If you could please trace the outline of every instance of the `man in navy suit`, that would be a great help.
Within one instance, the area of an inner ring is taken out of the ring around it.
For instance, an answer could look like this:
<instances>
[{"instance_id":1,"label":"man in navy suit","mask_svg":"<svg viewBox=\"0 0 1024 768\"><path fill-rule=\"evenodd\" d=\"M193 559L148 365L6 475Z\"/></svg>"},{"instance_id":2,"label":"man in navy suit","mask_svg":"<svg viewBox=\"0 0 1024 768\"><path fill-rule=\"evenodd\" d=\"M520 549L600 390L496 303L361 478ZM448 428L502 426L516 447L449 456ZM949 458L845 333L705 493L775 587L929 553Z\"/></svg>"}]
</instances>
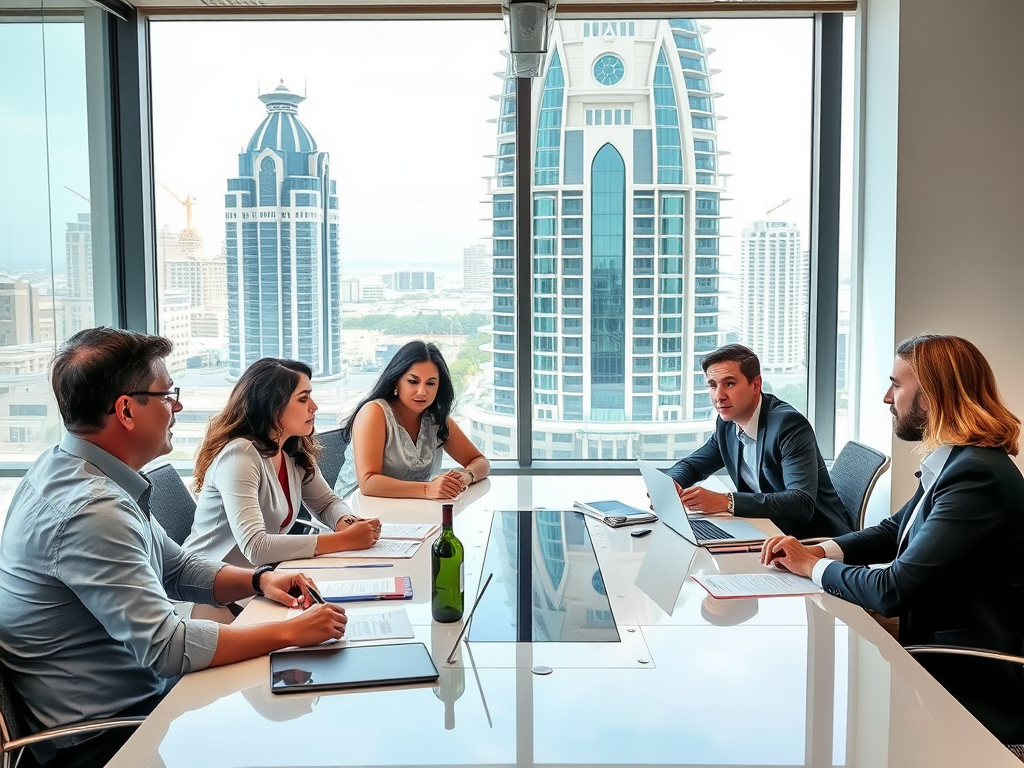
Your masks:
<instances>
[{"instance_id":1,"label":"man in navy suit","mask_svg":"<svg viewBox=\"0 0 1024 768\"><path fill-rule=\"evenodd\" d=\"M903 645L930 644L978 647L1021 656L1024 646L1024 479L1009 457L1017 454L1020 422L1002 403L990 366L974 345L960 337L928 335L910 338L899 345L885 402L891 407L895 435L902 440L921 441L923 453L917 492L897 513L876 526L815 546L805 547L791 537L774 537L764 544L761 561L813 579L829 593L889 617L899 617L898 639ZM934 677L1004 743L1024 744L1024 673L1019 665L964 657L930 655L919 658ZM884 568L867 568L876 563L890 563Z\"/></svg>"},{"instance_id":2,"label":"man in navy suit","mask_svg":"<svg viewBox=\"0 0 1024 768\"><path fill-rule=\"evenodd\" d=\"M681 500L689 510L708 514L727 513L740 517L769 517L783 532L799 538L833 536L847 533L853 528L852 517L840 501L817 446L815 436L807 419L790 405L768 393L763 393L759 361L754 352L739 344L728 344L707 355L702 363L713 404L719 415L715 432L704 446L666 471L676 481ZM737 489L736 493L719 493L693 485L725 467Z\"/></svg>"}]
</instances>

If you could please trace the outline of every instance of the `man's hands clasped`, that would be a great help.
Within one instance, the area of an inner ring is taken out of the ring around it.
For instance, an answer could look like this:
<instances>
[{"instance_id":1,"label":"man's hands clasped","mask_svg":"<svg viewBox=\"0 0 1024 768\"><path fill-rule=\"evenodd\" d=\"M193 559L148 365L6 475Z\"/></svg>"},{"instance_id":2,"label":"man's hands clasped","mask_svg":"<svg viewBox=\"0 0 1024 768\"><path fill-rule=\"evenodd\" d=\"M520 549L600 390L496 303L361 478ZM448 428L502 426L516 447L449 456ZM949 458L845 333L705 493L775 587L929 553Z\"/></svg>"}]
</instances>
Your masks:
<instances>
[{"instance_id":1,"label":"man's hands clasped","mask_svg":"<svg viewBox=\"0 0 1024 768\"><path fill-rule=\"evenodd\" d=\"M766 566L771 565L801 576L810 577L815 564L826 555L823 548L819 545L805 546L792 536L774 536L765 541L761 551L761 563Z\"/></svg>"}]
</instances>

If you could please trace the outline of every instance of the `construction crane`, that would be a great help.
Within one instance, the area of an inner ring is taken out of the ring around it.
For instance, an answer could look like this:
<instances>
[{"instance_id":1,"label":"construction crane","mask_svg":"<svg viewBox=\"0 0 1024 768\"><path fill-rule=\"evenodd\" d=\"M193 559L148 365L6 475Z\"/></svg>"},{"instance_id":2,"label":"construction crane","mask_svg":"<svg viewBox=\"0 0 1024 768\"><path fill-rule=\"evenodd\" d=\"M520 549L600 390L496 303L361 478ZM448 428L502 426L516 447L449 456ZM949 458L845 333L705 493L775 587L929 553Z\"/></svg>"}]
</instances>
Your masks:
<instances>
[{"instance_id":1,"label":"construction crane","mask_svg":"<svg viewBox=\"0 0 1024 768\"><path fill-rule=\"evenodd\" d=\"M89 198L85 196L73 189L66 185L64 185L64 188L73 194L85 201L86 203L91 205L91 202Z\"/></svg>"},{"instance_id":2,"label":"construction crane","mask_svg":"<svg viewBox=\"0 0 1024 768\"><path fill-rule=\"evenodd\" d=\"M185 199L182 199L161 181L160 186L177 201L185 207L186 213L186 230L193 231L192 222L192 208L196 201L189 191Z\"/></svg>"},{"instance_id":3,"label":"construction crane","mask_svg":"<svg viewBox=\"0 0 1024 768\"><path fill-rule=\"evenodd\" d=\"M770 208L765 212L764 216L767 217L775 211L782 207L792 200L789 198L784 199L778 204Z\"/></svg>"}]
</instances>

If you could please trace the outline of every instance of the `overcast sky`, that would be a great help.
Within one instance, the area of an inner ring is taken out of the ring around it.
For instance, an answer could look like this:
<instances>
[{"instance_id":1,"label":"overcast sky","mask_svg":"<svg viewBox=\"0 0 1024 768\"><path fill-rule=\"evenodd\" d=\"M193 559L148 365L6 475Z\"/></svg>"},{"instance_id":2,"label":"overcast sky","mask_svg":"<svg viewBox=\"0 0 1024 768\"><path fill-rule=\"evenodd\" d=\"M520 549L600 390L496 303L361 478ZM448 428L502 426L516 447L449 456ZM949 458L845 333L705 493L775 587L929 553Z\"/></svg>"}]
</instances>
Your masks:
<instances>
[{"instance_id":1,"label":"overcast sky","mask_svg":"<svg viewBox=\"0 0 1024 768\"><path fill-rule=\"evenodd\" d=\"M266 114L257 89L271 90L282 78L291 89L309 94L298 114L323 150L329 151L339 190L343 257L356 261L459 262L463 249L488 234L485 180L493 171L496 105L505 36L500 21L446 22L153 22L151 26L155 176L180 196L195 195L194 218L214 253L223 238L223 198L227 178L237 175L237 156ZM89 194L83 31L78 24L0 25L0 71L18 71L19 87L0 91L0 142L9 149L4 176L19 182L0 185L0 269L48 266L52 234L55 271L63 272L63 229L87 206L63 186ZM809 213L812 22L808 19L706 20L715 90L724 94L718 101L722 169L730 174L723 232L733 234L787 198L791 201L773 215L796 222L807 236ZM183 227L184 208L157 186L157 223ZM849 238L849 196L844 203L844 241ZM738 252L738 244L726 240L722 253Z\"/></svg>"}]
</instances>

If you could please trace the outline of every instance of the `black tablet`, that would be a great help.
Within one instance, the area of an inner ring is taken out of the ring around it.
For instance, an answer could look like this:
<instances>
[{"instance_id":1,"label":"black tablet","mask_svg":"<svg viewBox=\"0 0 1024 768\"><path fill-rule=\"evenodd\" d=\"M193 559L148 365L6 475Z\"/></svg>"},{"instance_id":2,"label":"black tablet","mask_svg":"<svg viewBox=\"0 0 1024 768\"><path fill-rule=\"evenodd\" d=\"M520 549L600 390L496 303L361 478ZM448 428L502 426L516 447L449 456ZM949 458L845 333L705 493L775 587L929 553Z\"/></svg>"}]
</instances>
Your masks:
<instances>
[{"instance_id":1,"label":"black tablet","mask_svg":"<svg viewBox=\"0 0 1024 768\"><path fill-rule=\"evenodd\" d=\"M270 654L271 690L274 694L309 692L405 684L437 681L439 674L424 643L403 643L399 644L364 646L342 646L337 648L312 650L302 649L276 651Z\"/></svg>"}]
</instances>

